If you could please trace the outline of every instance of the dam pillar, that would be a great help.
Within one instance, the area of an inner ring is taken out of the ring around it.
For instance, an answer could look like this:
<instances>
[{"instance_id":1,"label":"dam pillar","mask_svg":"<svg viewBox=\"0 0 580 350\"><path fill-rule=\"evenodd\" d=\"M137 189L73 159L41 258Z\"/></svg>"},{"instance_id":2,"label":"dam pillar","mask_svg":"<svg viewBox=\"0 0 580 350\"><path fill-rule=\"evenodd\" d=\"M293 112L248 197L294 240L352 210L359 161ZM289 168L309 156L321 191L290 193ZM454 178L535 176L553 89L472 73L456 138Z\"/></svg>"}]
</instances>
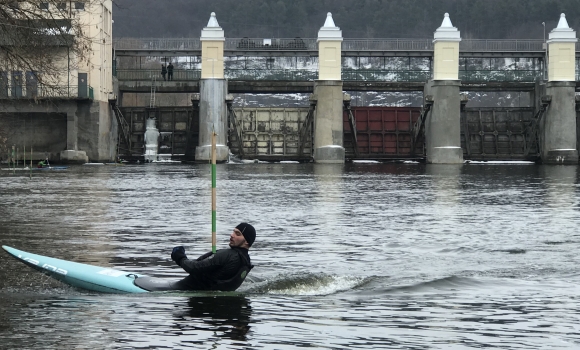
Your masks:
<instances>
[{"instance_id":1,"label":"dam pillar","mask_svg":"<svg viewBox=\"0 0 580 350\"><path fill-rule=\"evenodd\" d=\"M67 164L83 164L89 161L88 157L85 151L79 151L78 147L79 131L79 125L76 105L71 106L73 107L66 108L66 150L60 151L60 162Z\"/></svg>"},{"instance_id":2,"label":"dam pillar","mask_svg":"<svg viewBox=\"0 0 580 350\"><path fill-rule=\"evenodd\" d=\"M227 84L224 73L224 46L225 38L223 29L218 24L215 13L212 12L207 26L203 28L200 39L202 48L202 57L200 87L199 116L199 142L195 152L195 161L207 161L211 160L211 147L212 133L216 132L216 161L221 162L228 161L229 149L227 146L227 111L226 106Z\"/></svg>"},{"instance_id":3,"label":"dam pillar","mask_svg":"<svg viewBox=\"0 0 580 350\"><path fill-rule=\"evenodd\" d=\"M548 66L548 81L546 85L546 94L551 100L542 123L540 131L540 154L542 162L546 164L578 164L577 136L575 102L575 77L576 73L575 60L575 46L577 41L576 32L569 27L565 15L561 14L558 26L549 33L548 48L549 55Z\"/></svg>"},{"instance_id":4,"label":"dam pillar","mask_svg":"<svg viewBox=\"0 0 580 350\"><path fill-rule=\"evenodd\" d=\"M433 105L425 124L425 135L427 163L440 164L455 164L463 162L463 152L460 139L460 113L461 103L460 99L459 60L459 52L460 32L452 24L448 13L446 13L441 26L436 31L434 35L434 62L433 79L426 84L425 95L433 96Z\"/></svg>"},{"instance_id":5,"label":"dam pillar","mask_svg":"<svg viewBox=\"0 0 580 350\"><path fill-rule=\"evenodd\" d=\"M339 27L335 26L331 13L328 13L324 26L318 31L319 65L319 78L314 85L314 98L317 102L314 121L314 153L313 158L316 163L345 163L345 150L343 146L343 97L341 71L341 55L342 33Z\"/></svg>"}]
</instances>

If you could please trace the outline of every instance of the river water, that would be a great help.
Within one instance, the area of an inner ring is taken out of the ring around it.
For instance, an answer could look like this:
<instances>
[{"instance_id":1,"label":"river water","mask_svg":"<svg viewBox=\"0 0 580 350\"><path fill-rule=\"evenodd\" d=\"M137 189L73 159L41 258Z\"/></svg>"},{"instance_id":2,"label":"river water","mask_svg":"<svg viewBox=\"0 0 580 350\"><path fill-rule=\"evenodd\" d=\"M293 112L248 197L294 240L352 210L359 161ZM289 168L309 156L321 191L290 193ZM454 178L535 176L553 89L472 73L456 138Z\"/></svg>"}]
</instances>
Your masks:
<instances>
[{"instance_id":1,"label":"river water","mask_svg":"<svg viewBox=\"0 0 580 350\"><path fill-rule=\"evenodd\" d=\"M250 252L254 268L236 295L179 293L101 294L74 289L42 275L0 251L0 348L5 349L380 349L580 349L580 186L578 167L523 164L467 164L459 166L414 164L218 164L217 188L218 248L226 247L231 229L241 221L251 222L257 229L257 239ZM0 243L37 254L164 277L181 277L185 273L170 260L171 247L185 244L188 256L198 256L211 249L211 178L209 165L150 165L78 166L62 171L35 171L32 175L0 171Z\"/></svg>"}]
</instances>

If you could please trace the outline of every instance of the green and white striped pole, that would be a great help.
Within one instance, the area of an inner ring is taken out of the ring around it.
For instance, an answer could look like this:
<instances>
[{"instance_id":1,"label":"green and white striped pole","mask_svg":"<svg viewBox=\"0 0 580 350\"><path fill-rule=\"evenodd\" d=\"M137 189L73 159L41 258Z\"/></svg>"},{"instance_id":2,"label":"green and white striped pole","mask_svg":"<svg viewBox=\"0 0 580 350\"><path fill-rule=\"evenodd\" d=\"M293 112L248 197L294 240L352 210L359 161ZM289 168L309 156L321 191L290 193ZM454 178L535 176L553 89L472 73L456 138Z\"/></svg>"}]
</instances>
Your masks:
<instances>
[{"instance_id":1,"label":"green and white striped pole","mask_svg":"<svg viewBox=\"0 0 580 350\"><path fill-rule=\"evenodd\" d=\"M212 131L212 163L211 167L212 171L212 251L215 255L216 251L216 193L216 135L215 131Z\"/></svg>"},{"instance_id":2,"label":"green and white striped pole","mask_svg":"<svg viewBox=\"0 0 580 350\"><path fill-rule=\"evenodd\" d=\"M15 161L15 147L13 144L12 149L11 157L12 165L13 174L15 174L15 166L16 168Z\"/></svg>"}]
</instances>

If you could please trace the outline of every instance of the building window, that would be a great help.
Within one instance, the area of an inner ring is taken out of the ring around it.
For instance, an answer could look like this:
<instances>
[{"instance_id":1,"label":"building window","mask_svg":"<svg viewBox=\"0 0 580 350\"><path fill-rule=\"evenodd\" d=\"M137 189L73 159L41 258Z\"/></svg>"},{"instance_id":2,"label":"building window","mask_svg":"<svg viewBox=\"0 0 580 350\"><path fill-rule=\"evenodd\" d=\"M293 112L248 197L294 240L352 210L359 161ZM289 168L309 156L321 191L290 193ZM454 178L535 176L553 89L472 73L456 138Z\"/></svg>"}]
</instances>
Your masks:
<instances>
[{"instance_id":1,"label":"building window","mask_svg":"<svg viewBox=\"0 0 580 350\"><path fill-rule=\"evenodd\" d=\"M39 8L42 10L48 10L49 8L49 3L47 2L42 2L39 4Z\"/></svg>"},{"instance_id":2,"label":"building window","mask_svg":"<svg viewBox=\"0 0 580 350\"><path fill-rule=\"evenodd\" d=\"M78 10L84 10L85 8L85 3L83 2L78 1L76 2L75 3L75 9Z\"/></svg>"},{"instance_id":3,"label":"building window","mask_svg":"<svg viewBox=\"0 0 580 350\"><path fill-rule=\"evenodd\" d=\"M65 2L60 2L58 3L57 4L57 9L60 10L66 10L67 6L66 7L67 3Z\"/></svg>"}]
</instances>

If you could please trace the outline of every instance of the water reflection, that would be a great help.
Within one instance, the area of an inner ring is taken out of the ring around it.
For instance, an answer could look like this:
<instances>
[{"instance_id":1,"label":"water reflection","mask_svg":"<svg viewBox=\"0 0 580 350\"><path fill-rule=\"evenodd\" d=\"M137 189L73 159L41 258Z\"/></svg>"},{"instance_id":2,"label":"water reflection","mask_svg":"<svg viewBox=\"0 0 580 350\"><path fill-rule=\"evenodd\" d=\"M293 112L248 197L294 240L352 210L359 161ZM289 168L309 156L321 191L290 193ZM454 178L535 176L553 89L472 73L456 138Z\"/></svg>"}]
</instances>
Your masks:
<instances>
[{"instance_id":1,"label":"water reflection","mask_svg":"<svg viewBox=\"0 0 580 350\"><path fill-rule=\"evenodd\" d=\"M188 301L189 308L179 316L197 323L202 323L208 326L219 337L228 338L234 340L246 341L247 337L247 333L251 328L250 323L252 312L251 302L246 297L240 296L212 296L210 297L191 297Z\"/></svg>"},{"instance_id":2,"label":"water reflection","mask_svg":"<svg viewBox=\"0 0 580 350\"><path fill-rule=\"evenodd\" d=\"M577 200L576 190L577 166L569 166L559 165L557 166L542 166L540 171L546 182L547 196L546 200L550 206L563 208L570 208L574 206Z\"/></svg>"},{"instance_id":3,"label":"water reflection","mask_svg":"<svg viewBox=\"0 0 580 350\"><path fill-rule=\"evenodd\" d=\"M344 165L340 164L314 164L314 172L318 195L315 199L315 212L320 224L326 232L321 232L316 239L327 252L340 252L344 250L343 241L340 237L344 237L346 232L344 225L346 218L344 218L342 176L344 171Z\"/></svg>"},{"instance_id":4,"label":"water reflection","mask_svg":"<svg viewBox=\"0 0 580 350\"><path fill-rule=\"evenodd\" d=\"M454 210L458 203L459 199L460 177L462 169L462 165L440 164L426 164L426 174L431 176L434 196L434 205L438 213L445 215L449 215L453 214Z\"/></svg>"}]
</instances>

